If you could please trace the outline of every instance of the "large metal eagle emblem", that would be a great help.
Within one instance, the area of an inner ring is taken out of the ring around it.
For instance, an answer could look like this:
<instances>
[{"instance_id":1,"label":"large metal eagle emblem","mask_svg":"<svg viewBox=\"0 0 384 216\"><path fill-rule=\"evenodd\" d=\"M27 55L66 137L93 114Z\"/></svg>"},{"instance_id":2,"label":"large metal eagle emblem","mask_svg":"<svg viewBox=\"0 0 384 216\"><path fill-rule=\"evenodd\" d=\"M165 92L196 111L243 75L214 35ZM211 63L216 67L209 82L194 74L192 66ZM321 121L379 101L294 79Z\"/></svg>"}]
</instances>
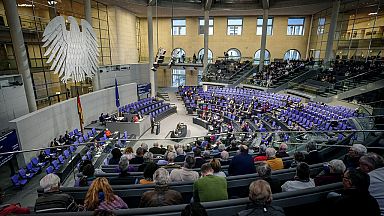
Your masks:
<instances>
[{"instance_id":1,"label":"large metal eagle emblem","mask_svg":"<svg viewBox=\"0 0 384 216\"><path fill-rule=\"evenodd\" d=\"M68 17L70 27L69 32L66 27L65 17L59 16L51 20L45 29L42 40L44 43L43 47L48 47L44 55L45 56L49 56L47 63L53 62L50 68L56 74L58 73L62 82L67 83L68 79L77 82L84 81L86 77L91 77L98 71L98 58L99 54L97 38L92 26L85 20L81 19L81 24L82 32L75 18L71 16Z\"/></svg>"}]
</instances>

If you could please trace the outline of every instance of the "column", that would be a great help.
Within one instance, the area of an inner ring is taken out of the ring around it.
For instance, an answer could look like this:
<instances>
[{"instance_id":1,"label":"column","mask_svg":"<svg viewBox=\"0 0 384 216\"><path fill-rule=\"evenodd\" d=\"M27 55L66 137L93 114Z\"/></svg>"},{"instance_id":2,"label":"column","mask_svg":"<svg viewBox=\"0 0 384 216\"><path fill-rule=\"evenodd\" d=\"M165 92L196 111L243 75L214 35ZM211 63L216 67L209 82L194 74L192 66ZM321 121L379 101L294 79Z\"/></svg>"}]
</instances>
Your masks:
<instances>
[{"instance_id":1,"label":"column","mask_svg":"<svg viewBox=\"0 0 384 216\"><path fill-rule=\"evenodd\" d=\"M260 55L259 72L260 72L263 70L265 57L266 41L267 33L268 15L269 13L268 9L264 9L263 12L263 18L262 33L261 40Z\"/></svg>"},{"instance_id":2,"label":"column","mask_svg":"<svg viewBox=\"0 0 384 216\"><path fill-rule=\"evenodd\" d=\"M340 5L340 0L334 0L333 3L332 9L331 20L328 35L326 47L326 51L325 55L324 62L326 66L329 66L329 62L334 58L333 53L333 44L337 23L338 16Z\"/></svg>"},{"instance_id":3,"label":"column","mask_svg":"<svg viewBox=\"0 0 384 216\"><path fill-rule=\"evenodd\" d=\"M148 34L148 44L149 64L149 71L151 86L151 96L154 97L156 96L156 72L151 70L151 69L153 66L154 62L153 43L153 26L152 11L153 7L151 6L147 6L147 10Z\"/></svg>"},{"instance_id":4,"label":"column","mask_svg":"<svg viewBox=\"0 0 384 216\"><path fill-rule=\"evenodd\" d=\"M84 9L85 19L92 27L92 13L91 4L91 0L84 0ZM99 70L97 70L95 75L94 75L92 83L93 85L93 91L97 91L100 90L101 86L100 81L100 75ZM99 42L100 44L100 41Z\"/></svg>"},{"instance_id":5,"label":"column","mask_svg":"<svg viewBox=\"0 0 384 216\"><path fill-rule=\"evenodd\" d=\"M23 35L19 18L18 13L17 4L15 0L3 0L6 16L10 30L13 48L14 52L19 73L22 75L23 81L23 85L25 90L29 111L32 112L37 110L36 102L33 88L32 79L29 66L27 53L25 48Z\"/></svg>"},{"instance_id":6,"label":"column","mask_svg":"<svg viewBox=\"0 0 384 216\"><path fill-rule=\"evenodd\" d=\"M209 12L210 11L206 10L204 12L204 48L203 65L203 70L204 72L208 64L208 50L209 50L208 46L209 28Z\"/></svg>"},{"instance_id":7,"label":"column","mask_svg":"<svg viewBox=\"0 0 384 216\"><path fill-rule=\"evenodd\" d=\"M56 17L57 16L56 3L51 3L53 4L48 3L49 7L49 13L50 19L52 19ZM51 0L47 0L47 2L51 2Z\"/></svg>"}]
</instances>

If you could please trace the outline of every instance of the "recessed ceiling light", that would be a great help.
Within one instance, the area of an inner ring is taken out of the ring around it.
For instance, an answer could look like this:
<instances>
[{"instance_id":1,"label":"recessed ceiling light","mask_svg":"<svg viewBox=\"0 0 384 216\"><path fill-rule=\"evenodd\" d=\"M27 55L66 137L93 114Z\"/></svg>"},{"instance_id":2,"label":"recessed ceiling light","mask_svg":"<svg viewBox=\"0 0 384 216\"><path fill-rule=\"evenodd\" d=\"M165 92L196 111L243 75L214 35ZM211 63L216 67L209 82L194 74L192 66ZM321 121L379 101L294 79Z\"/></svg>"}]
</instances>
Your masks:
<instances>
[{"instance_id":1,"label":"recessed ceiling light","mask_svg":"<svg viewBox=\"0 0 384 216\"><path fill-rule=\"evenodd\" d=\"M377 12L372 12L367 15L377 15Z\"/></svg>"}]
</instances>

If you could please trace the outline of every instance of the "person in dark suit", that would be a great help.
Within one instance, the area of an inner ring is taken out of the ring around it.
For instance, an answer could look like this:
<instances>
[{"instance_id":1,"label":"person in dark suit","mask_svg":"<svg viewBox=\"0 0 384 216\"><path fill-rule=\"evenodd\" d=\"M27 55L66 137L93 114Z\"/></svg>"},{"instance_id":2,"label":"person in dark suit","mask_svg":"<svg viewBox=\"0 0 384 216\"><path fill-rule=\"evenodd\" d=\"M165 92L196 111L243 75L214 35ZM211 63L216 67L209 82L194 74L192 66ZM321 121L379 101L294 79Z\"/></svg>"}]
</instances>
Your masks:
<instances>
[{"instance_id":1,"label":"person in dark suit","mask_svg":"<svg viewBox=\"0 0 384 216\"><path fill-rule=\"evenodd\" d=\"M149 153L150 152L154 154L165 154L161 152L163 152L161 148L159 148L159 145L156 141L153 145L153 147L149 149Z\"/></svg>"},{"instance_id":2,"label":"person in dark suit","mask_svg":"<svg viewBox=\"0 0 384 216\"><path fill-rule=\"evenodd\" d=\"M141 147L140 147L136 150L136 154L135 158L132 158L130 162L132 163L130 164L142 164L144 161L144 157L143 159L144 153L144 149Z\"/></svg>"},{"instance_id":3,"label":"person in dark suit","mask_svg":"<svg viewBox=\"0 0 384 216\"><path fill-rule=\"evenodd\" d=\"M192 152L194 152L194 156L196 161L195 164L194 168L201 168L201 167L205 162L205 161L201 156L201 150L198 148L197 148Z\"/></svg>"},{"instance_id":4,"label":"person in dark suit","mask_svg":"<svg viewBox=\"0 0 384 216\"><path fill-rule=\"evenodd\" d=\"M306 163L310 165L313 164L322 163L323 161L322 155L318 152L315 142L309 142L306 147L307 149L308 155L306 155L305 160Z\"/></svg>"},{"instance_id":5,"label":"person in dark suit","mask_svg":"<svg viewBox=\"0 0 384 216\"><path fill-rule=\"evenodd\" d=\"M133 171L133 168L129 166L129 161L127 157L124 156L120 158L119 164L119 168L120 172L119 176L115 177L109 179L109 183L112 185L121 185L134 184L137 182L137 178L133 176L131 176L129 172Z\"/></svg>"},{"instance_id":6,"label":"person in dark suit","mask_svg":"<svg viewBox=\"0 0 384 216\"><path fill-rule=\"evenodd\" d=\"M256 171L254 163L252 156L248 154L248 147L245 145L240 145L239 150L240 148L240 154L237 155L231 160L228 171L229 175L241 175L255 173Z\"/></svg>"}]
</instances>

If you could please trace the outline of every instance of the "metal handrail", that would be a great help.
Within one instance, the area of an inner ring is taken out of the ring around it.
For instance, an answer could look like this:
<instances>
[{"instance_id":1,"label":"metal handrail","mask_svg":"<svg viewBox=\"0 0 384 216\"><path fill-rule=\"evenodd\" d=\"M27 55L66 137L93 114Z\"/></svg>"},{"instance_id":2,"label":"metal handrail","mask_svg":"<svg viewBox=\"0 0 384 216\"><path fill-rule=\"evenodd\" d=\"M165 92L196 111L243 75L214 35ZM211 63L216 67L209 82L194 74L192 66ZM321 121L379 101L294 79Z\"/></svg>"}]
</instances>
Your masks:
<instances>
[{"instance_id":1,"label":"metal handrail","mask_svg":"<svg viewBox=\"0 0 384 216\"><path fill-rule=\"evenodd\" d=\"M208 136L220 136L230 134L271 134L292 133L340 133L345 132L349 133L364 132L368 133L369 132L374 133L378 132L382 133L384 131L382 130L342 130L320 131L315 130L317 131L311 130L313 131L277 131L255 132L239 132L223 133L207 135L199 136L183 137L183 139L195 139L202 138ZM86 142L78 144L62 145L55 147L47 147L25 150L14 151L8 152L0 153L0 155L14 154L19 153L24 153L38 151L42 151L46 149L52 149L68 147L73 146L81 146L91 144L107 142L120 140L121 141L144 141L167 140L178 140L181 138L150 138L130 139L113 138L108 140L102 141L98 141ZM291 143L286 143L289 144Z\"/></svg>"}]
</instances>

